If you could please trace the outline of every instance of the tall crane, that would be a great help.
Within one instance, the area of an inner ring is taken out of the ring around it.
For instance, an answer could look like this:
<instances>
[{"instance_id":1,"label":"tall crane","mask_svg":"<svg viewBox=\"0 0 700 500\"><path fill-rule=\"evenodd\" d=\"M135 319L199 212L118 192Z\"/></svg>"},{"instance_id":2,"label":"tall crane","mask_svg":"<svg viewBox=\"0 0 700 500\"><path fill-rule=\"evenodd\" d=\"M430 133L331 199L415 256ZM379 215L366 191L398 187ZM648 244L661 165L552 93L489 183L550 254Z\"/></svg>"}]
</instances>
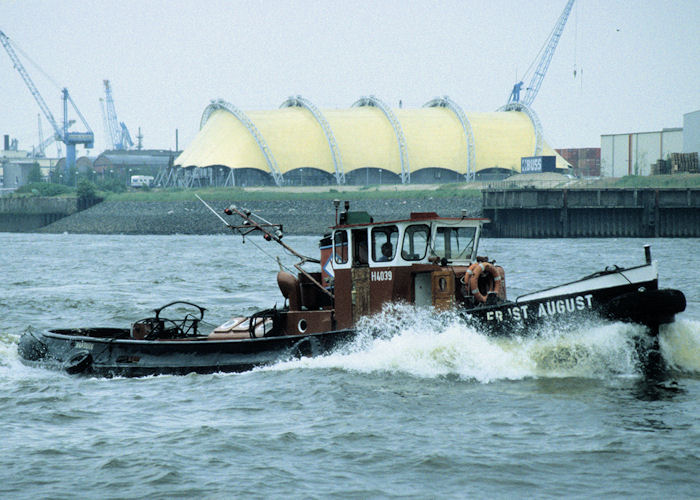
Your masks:
<instances>
[{"instance_id":1,"label":"tall crane","mask_svg":"<svg viewBox=\"0 0 700 500\"><path fill-rule=\"evenodd\" d=\"M63 125L59 125L16 53L9 38L0 30L0 41L5 49L17 70L46 118L53 128L57 138L66 145L66 172L75 166L76 154L76 145L81 144L88 148L92 148L94 144L94 134L81 113L78 109L70 95L67 88L62 88L63 112ZM87 130L83 132L75 132L69 131L70 123L68 119L68 106L69 102Z\"/></svg>"},{"instance_id":2,"label":"tall crane","mask_svg":"<svg viewBox=\"0 0 700 500\"><path fill-rule=\"evenodd\" d=\"M112 145L114 150L126 150L134 145L127 127L124 122L119 122L117 118L112 92L109 80L104 80L105 95L105 99L100 99L103 116L104 125L106 134L111 140Z\"/></svg>"},{"instance_id":3,"label":"tall crane","mask_svg":"<svg viewBox=\"0 0 700 500\"><path fill-rule=\"evenodd\" d=\"M38 128L38 145L34 152L34 157L45 157L45 147L43 135L43 130L41 122L41 114L37 114Z\"/></svg>"},{"instance_id":4,"label":"tall crane","mask_svg":"<svg viewBox=\"0 0 700 500\"><path fill-rule=\"evenodd\" d=\"M525 89L525 93L521 100L520 95L524 82L520 81L514 85L508 101L508 103L522 103L529 107L535 98L539 90L557 46L565 26L575 0L568 0L566 5L555 26L550 35L535 59L526 72L522 79L525 80L529 74L536 61L539 61L535 70L532 75L528 85Z\"/></svg>"},{"instance_id":5,"label":"tall crane","mask_svg":"<svg viewBox=\"0 0 700 500\"><path fill-rule=\"evenodd\" d=\"M100 97L99 100L105 135L107 139L112 146L113 147L111 132L109 121L108 121L104 98Z\"/></svg>"},{"instance_id":6,"label":"tall crane","mask_svg":"<svg viewBox=\"0 0 700 500\"><path fill-rule=\"evenodd\" d=\"M46 152L46 148L58 140L60 141L60 137L53 133L45 139L43 137L43 127L42 129L40 114L38 114L38 132L39 142L37 147L33 148L33 152L32 156L36 158L41 158L45 157ZM60 145L60 142L57 142L57 151L58 157L61 157L62 153ZM67 123L70 128L75 122L75 120L71 120Z\"/></svg>"}]
</instances>

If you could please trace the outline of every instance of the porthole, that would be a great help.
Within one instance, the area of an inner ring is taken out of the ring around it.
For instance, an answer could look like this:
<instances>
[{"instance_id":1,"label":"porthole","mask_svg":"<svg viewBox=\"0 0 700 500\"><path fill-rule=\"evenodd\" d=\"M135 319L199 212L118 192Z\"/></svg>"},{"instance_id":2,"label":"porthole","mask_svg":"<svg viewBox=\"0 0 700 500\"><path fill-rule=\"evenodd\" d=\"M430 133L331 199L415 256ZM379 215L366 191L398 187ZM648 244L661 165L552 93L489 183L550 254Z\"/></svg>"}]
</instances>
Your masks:
<instances>
[{"instance_id":1,"label":"porthole","mask_svg":"<svg viewBox=\"0 0 700 500\"><path fill-rule=\"evenodd\" d=\"M307 327L308 327L307 322L305 319L300 319L297 326L298 332L303 333L306 331Z\"/></svg>"}]
</instances>

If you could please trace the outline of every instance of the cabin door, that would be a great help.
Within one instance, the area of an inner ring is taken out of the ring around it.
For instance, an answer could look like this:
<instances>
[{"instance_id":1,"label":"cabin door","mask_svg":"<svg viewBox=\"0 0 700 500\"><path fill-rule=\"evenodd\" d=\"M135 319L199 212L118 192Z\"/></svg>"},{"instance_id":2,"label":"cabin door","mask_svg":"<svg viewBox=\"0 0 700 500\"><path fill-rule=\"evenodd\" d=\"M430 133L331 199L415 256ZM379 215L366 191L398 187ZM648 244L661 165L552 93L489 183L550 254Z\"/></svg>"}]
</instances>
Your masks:
<instances>
[{"instance_id":1,"label":"cabin door","mask_svg":"<svg viewBox=\"0 0 700 500\"><path fill-rule=\"evenodd\" d=\"M449 310L454 306L455 294L455 277L452 271L442 271L436 271L431 273L431 281L432 299L433 307L437 310Z\"/></svg>"},{"instance_id":2,"label":"cabin door","mask_svg":"<svg viewBox=\"0 0 700 500\"><path fill-rule=\"evenodd\" d=\"M352 230L353 258L351 272L352 287L351 291L352 313L353 325L362 317L369 314L370 310L370 273L368 265L368 237L366 229Z\"/></svg>"},{"instance_id":3,"label":"cabin door","mask_svg":"<svg viewBox=\"0 0 700 500\"><path fill-rule=\"evenodd\" d=\"M354 325L360 318L360 317L368 315L370 311L370 293L369 280L370 274L368 266L363 268L352 268L351 272L352 274L352 316Z\"/></svg>"}]
</instances>

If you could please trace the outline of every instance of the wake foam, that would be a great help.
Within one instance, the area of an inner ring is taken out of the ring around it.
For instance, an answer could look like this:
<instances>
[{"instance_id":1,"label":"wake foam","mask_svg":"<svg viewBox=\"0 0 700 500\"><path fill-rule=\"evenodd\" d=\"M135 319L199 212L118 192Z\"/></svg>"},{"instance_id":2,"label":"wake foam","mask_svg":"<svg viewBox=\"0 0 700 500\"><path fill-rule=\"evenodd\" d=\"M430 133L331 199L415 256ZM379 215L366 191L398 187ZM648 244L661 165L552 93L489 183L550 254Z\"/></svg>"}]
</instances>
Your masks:
<instances>
[{"instance_id":1,"label":"wake foam","mask_svg":"<svg viewBox=\"0 0 700 500\"><path fill-rule=\"evenodd\" d=\"M661 327L659 342L662 354L671 369L690 374L700 375L700 321L688 320L680 319L671 324L667 325Z\"/></svg>"},{"instance_id":2,"label":"wake foam","mask_svg":"<svg viewBox=\"0 0 700 500\"><path fill-rule=\"evenodd\" d=\"M645 337L645 329L638 325L594 321L572 324L545 324L531 336L496 337L485 335L456 316L447 314L436 315L404 305L391 305L380 314L364 319L359 326L357 339L328 355L279 363L270 369L316 368L349 370L363 373L378 372L403 373L413 376L431 378L449 376L486 383L498 380L515 380L540 377L569 377L604 378L612 376L638 376L642 373L635 345L635 337ZM692 363L675 355L674 362L684 365L700 362L697 343ZM694 332L695 341L700 338L700 323L695 322L685 329ZM683 327L671 328L671 332L685 331ZM679 343L670 339L671 344L675 346Z\"/></svg>"},{"instance_id":3,"label":"wake foam","mask_svg":"<svg viewBox=\"0 0 700 500\"><path fill-rule=\"evenodd\" d=\"M14 334L4 332L0 332L0 386L4 383L13 383L20 380L28 379L45 376L44 370L38 370L24 365L21 361L17 350L18 344L19 336Z\"/></svg>"}]
</instances>

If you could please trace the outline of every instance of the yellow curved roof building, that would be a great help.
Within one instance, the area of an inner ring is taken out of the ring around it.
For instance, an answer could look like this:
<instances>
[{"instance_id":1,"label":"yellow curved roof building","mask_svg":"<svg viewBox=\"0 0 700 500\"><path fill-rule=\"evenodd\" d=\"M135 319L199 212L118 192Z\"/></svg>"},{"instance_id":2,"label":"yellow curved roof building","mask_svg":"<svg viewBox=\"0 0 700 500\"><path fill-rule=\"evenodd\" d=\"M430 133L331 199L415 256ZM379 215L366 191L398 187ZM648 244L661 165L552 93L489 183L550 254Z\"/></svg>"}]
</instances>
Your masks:
<instances>
[{"instance_id":1,"label":"yellow curved roof building","mask_svg":"<svg viewBox=\"0 0 700 500\"><path fill-rule=\"evenodd\" d=\"M175 161L176 167L204 167L221 166L233 169L253 169L285 177L301 169L314 169L335 177L356 175L360 171L374 169L416 180L420 172L442 170L454 173L459 179L493 168L520 172L521 157L540 155L557 156L557 168L565 168L569 165L541 139L538 120L531 110L482 113L463 113L460 108L442 105L412 109L389 109L378 100L356 104L352 108L319 110L303 99L278 109L243 112L223 101L215 101L205 110L200 131Z\"/></svg>"}]
</instances>

